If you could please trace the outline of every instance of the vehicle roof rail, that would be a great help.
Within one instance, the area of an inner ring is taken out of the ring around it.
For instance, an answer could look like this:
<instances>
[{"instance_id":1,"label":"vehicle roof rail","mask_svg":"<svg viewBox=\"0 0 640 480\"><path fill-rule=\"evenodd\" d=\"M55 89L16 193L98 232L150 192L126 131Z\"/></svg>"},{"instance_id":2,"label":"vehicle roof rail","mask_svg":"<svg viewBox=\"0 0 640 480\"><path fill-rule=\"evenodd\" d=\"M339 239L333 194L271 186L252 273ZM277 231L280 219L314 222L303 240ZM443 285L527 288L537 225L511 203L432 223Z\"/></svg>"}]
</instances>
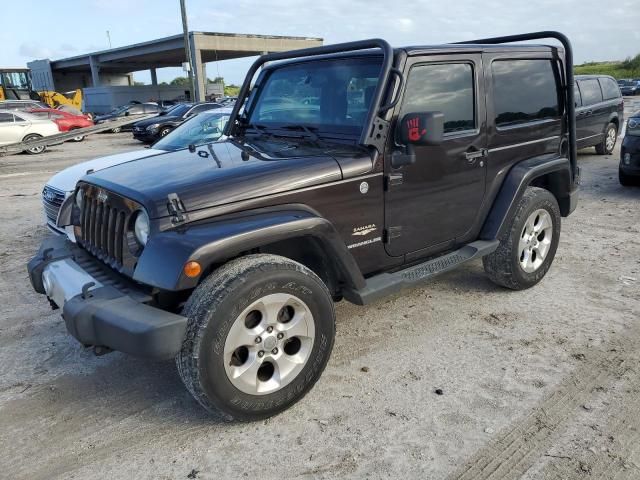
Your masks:
<instances>
[{"instance_id":1,"label":"vehicle roof rail","mask_svg":"<svg viewBox=\"0 0 640 480\"><path fill-rule=\"evenodd\" d=\"M237 126L236 122L240 110L249 92L252 80L259 68L267 62L298 58L319 56L329 54L377 49L383 53L383 61L378 83L372 99L363 130L360 137L360 144L369 144L370 131L379 113L374 106L380 105L385 92L387 81L393 68L394 50L386 40L373 38L365 40L280 52L269 53L261 56L252 64L248 71L224 131L224 135L231 136Z\"/></svg>"},{"instance_id":2,"label":"vehicle roof rail","mask_svg":"<svg viewBox=\"0 0 640 480\"><path fill-rule=\"evenodd\" d=\"M565 52L566 103L565 110L567 113L567 121L569 140L569 159L572 171L573 181L575 181L577 176L577 154L576 131L574 90L573 51L569 38L565 35L556 31L540 31L530 33L488 38L459 42L455 42L455 44L497 44L518 42L543 39L554 39L560 42L564 48Z\"/></svg>"}]
</instances>

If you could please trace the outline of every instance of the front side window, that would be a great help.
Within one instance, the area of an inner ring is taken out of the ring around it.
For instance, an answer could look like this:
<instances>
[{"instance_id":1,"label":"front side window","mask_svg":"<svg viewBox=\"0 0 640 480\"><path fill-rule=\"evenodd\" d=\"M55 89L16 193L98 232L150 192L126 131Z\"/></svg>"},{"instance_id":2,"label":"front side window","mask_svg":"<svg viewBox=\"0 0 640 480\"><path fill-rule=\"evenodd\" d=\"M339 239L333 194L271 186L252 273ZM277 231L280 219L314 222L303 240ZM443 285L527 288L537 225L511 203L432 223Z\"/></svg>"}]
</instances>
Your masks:
<instances>
[{"instance_id":1,"label":"front side window","mask_svg":"<svg viewBox=\"0 0 640 480\"><path fill-rule=\"evenodd\" d=\"M603 101L602 91L601 91L599 82L595 79L591 79L587 80L582 80L578 81L578 82L582 95L583 106L592 105Z\"/></svg>"},{"instance_id":2,"label":"front side window","mask_svg":"<svg viewBox=\"0 0 640 480\"><path fill-rule=\"evenodd\" d=\"M13 114L10 113L0 112L0 123L13 123L14 119Z\"/></svg>"},{"instance_id":3,"label":"front side window","mask_svg":"<svg viewBox=\"0 0 640 480\"><path fill-rule=\"evenodd\" d=\"M621 94L620 89L615 81L609 78L600 78L599 81L603 96L603 100L608 100L618 98L622 95Z\"/></svg>"},{"instance_id":4,"label":"front side window","mask_svg":"<svg viewBox=\"0 0 640 480\"><path fill-rule=\"evenodd\" d=\"M413 66L409 74L400 116L413 112L441 111L444 115L444 133L450 133L475 129L474 106L473 67L467 63L458 63L456 64L429 64Z\"/></svg>"},{"instance_id":5,"label":"front side window","mask_svg":"<svg viewBox=\"0 0 640 480\"><path fill-rule=\"evenodd\" d=\"M279 67L269 73L249 114L249 123L274 128L291 125L301 125L315 129L320 133L334 133L359 135L363 127L378 81L381 65L380 57L349 58L306 62Z\"/></svg>"},{"instance_id":6,"label":"front side window","mask_svg":"<svg viewBox=\"0 0 640 480\"><path fill-rule=\"evenodd\" d=\"M541 59L523 59L521 60L497 60L492 63L494 109L496 126L501 127L506 127L534 121L558 118L560 114L558 89L552 61Z\"/></svg>"}]
</instances>

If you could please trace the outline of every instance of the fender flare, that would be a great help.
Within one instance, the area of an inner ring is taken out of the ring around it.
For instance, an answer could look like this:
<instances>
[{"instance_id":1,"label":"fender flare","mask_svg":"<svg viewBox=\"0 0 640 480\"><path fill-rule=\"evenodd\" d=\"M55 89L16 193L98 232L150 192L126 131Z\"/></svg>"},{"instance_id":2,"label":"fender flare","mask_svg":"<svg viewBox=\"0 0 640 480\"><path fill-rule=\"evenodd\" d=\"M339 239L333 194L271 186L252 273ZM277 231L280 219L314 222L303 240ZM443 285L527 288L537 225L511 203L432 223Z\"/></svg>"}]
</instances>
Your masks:
<instances>
[{"instance_id":1,"label":"fender flare","mask_svg":"<svg viewBox=\"0 0 640 480\"><path fill-rule=\"evenodd\" d=\"M512 167L504 180L481 230L480 238L484 240L500 239L506 228L509 220L514 214L519 202L528 186L537 179L549 174L555 174L552 188L548 188L556 197L560 206L562 215L567 216L575 209L577 198L577 189L573 185L571 180L572 176L570 163L568 158L543 156L528 159L521 162Z\"/></svg>"},{"instance_id":2,"label":"fender flare","mask_svg":"<svg viewBox=\"0 0 640 480\"><path fill-rule=\"evenodd\" d=\"M332 224L318 213L303 205L285 205L278 207L269 207L213 219L212 221L184 226L178 229L156 233L151 236L140 257L133 275L134 280L163 290L178 291L195 288L201 279L184 276L183 267L188 261L197 261L205 272L213 265L219 264L242 253L283 240L313 238L320 242L327 255L344 283L349 287L358 289L364 286L365 280L355 260Z\"/></svg>"}]
</instances>

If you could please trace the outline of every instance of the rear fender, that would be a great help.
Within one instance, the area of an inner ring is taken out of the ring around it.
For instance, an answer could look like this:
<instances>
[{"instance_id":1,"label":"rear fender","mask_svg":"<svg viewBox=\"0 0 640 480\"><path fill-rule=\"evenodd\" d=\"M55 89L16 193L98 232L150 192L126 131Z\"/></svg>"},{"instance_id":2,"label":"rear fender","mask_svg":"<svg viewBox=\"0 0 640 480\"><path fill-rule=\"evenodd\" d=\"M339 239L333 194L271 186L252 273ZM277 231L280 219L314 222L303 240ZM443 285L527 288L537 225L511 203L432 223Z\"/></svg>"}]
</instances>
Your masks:
<instances>
[{"instance_id":1,"label":"rear fender","mask_svg":"<svg viewBox=\"0 0 640 480\"><path fill-rule=\"evenodd\" d=\"M568 216L575 208L577 200L577 191L571 180L571 167L568 158L558 157L551 157L547 155L525 160L515 165L508 173L481 230L480 238L484 240L499 239L502 235L515 211L520 200L528 186L538 186L552 192L558 202L562 216Z\"/></svg>"},{"instance_id":2,"label":"rear fender","mask_svg":"<svg viewBox=\"0 0 640 480\"><path fill-rule=\"evenodd\" d=\"M182 271L186 262L195 261L201 265L203 274L232 258L274 243L294 239L303 242L312 238L321 244L330 262L344 284L352 288L363 288L365 281L360 270L341 237L329 221L310 209L301 205L284 205L284 206L259 209L241 214L218 218L208 223L200 223L174 230L156 233L151 236L141 255L133 275L133 280L165 290L175 291L191 289L197 286L201 278L188 278Z\"/></svg>"}]
</instances>

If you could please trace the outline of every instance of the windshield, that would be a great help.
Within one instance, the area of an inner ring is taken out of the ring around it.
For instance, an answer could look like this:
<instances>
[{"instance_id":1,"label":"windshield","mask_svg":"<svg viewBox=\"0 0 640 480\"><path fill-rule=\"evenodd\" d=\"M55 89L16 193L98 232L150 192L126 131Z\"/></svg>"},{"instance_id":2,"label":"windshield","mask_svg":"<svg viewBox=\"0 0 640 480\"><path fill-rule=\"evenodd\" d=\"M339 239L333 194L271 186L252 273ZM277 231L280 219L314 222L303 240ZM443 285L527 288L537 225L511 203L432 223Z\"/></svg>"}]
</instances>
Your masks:
<instances>
[{"instance_id":1,"label":"windshield","mask_svg":"<svg viewBox=\"0 0 640 480\"><path fill-rule=\"evenodd\" d=\"M24 89L29 89L29 78L26 72L8 72L2 73L0 75L1 84L7 88Z\"/></svg>"},{"instance_id":2,"label":"windshield","mask_svg":"<svg viewBox=\"0 0 640 480\"><path fill-rule=\"evenodd\" d=\"M131 105L124 105L126 106L122 106L114 108L113 110L109 112L109 114L114 115L125 112L130 106Z\"/></svg>"},{"instance_id":3,"label":"windshield","mask_svg":"<svg viewBox=\"0 0 640 480\"><path fill-rule=\"evenodd\" d=\"M165 113L165 115L172 116L181 116L185 114L191 107L191 105L184 104L180 104L170 107Z\"/></svg>"},{"instance_id":4,"label":"windshield","mask_svg":"<svg viewBox=\"0 0 640 480\"><path fill-rule=\"evenodd\" d=\"M361 133L371 101L377 85L381 67L381 57L352 58L346 58L307 62L276 68L269 74L249 115L249 124L275 128L294 125L312 128L319 134L330 133L357 135Z\"/></svg>"},{"instance_id":5,"label":"windshield","mask_svg":"<svg viewBox=\"0 0 640 480\"><path fill-rule=\"evenodd\" d=\"M154 144L152 148L168 151L172 151L182 149L192 145L200 145L217 141L221 136L225 126L231 113L202 113L181 124L181 125Z\"/></svg>"}]
</instances>

